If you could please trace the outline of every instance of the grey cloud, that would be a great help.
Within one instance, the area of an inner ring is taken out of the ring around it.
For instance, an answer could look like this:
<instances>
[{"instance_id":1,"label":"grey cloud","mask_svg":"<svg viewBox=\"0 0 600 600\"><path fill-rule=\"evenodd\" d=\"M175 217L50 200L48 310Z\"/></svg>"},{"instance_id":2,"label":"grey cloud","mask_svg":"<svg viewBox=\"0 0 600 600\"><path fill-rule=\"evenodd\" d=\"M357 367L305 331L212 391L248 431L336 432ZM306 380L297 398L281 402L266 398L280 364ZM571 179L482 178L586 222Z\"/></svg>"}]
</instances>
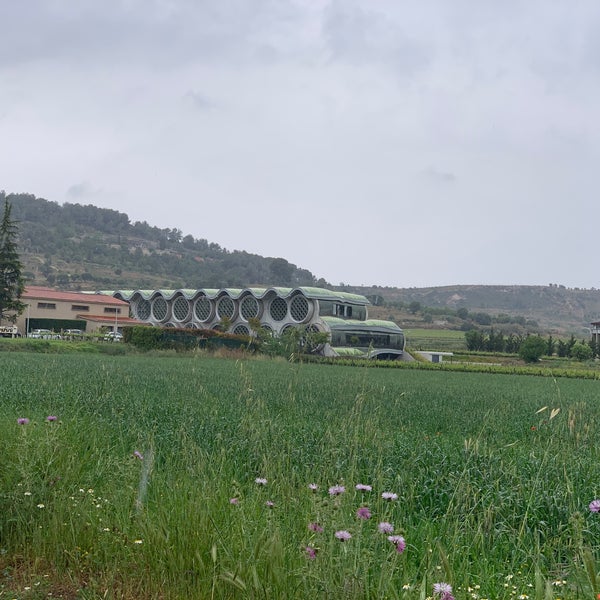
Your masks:
<instances>
[{"instance_id":1,"label":"grey cloud","mask_svg":"<svg viewBox=\"0 0 600 600\"><path fill-rule=\"evenodd\" d=\"M333 59L361 65L370 64L384 65L397 71L399 75L409 74L430 64L433 56L431 49L419 40L408 35L402 20L402 15L392 11L386 14L373 10L370 4L365 5L353 0L333 0L324 11L322 29L324 41Z\"/></svg>"},{"instance_id":2,"label":"grey cloud","mask_svg":"<svg viewBox=\"0 0 600 600\"><path fill-rule=\"evenodd\" d=\"M101 193L101 190L94 189L90 183L86 181L84 181L72 185L67 189L66 194L67 197L73 200L81 200L92 197Z\"/></svg>"},{"instance_id":3,"label":"grey cloud","mask_svg":"<svg viewBox=\"0 0 600 600\"><path fill-rule=\"evenodd\" d=\"M450 172L442 171L434 167L429 167L422 172L422 173L426 180L434 183L445 184L451 184L455 183L457 179L456 175Z\"/></svg>"}]
</instances>

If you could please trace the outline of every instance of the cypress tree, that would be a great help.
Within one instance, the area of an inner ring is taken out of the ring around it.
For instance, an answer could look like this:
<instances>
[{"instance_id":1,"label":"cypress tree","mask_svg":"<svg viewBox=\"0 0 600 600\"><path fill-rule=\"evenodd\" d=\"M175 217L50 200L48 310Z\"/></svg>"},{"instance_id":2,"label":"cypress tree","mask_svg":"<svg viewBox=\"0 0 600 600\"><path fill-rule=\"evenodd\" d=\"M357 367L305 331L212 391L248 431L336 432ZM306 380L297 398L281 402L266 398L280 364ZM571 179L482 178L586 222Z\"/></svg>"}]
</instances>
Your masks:
<instances>
[{"instance_id":1,"label":"cypress tree","mask_svg":"<svg viewBox=\"0 0 600 600\"><path fill-rule=\"evenodd\" d=\"M22 275L22 267L17 250L17 245L16 241L18 230L16 223L11 218L11 205L5 196L3 217L0 223L0 324L3 318L14 323L18 315L24 311L26 305L19 300L24 290L24 281ZM0 197L5 195L0 191Z\"/></svg>"}]
</instances>

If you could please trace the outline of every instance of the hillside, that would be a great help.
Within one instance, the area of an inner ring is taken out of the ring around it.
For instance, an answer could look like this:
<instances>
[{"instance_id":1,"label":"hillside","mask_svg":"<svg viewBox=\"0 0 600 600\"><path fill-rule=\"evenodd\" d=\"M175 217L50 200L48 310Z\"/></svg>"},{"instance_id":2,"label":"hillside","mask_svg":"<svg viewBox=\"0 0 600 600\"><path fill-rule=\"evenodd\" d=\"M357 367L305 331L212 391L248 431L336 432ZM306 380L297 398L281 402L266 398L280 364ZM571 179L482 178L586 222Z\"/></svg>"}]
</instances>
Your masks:
<instances>
[{"instance_id":1,"label":"hillside","mask_svg":"<svg viewBox=\"0 0 600 600\"><path fill-rule=\"evenodd\" d=\"M288 286L326 284L323 280L319 282L311 272L291 264L283 258L268 258L240 251L230 251L204 239L196 239L178 229L162 229L143 222L131 222L126 214L114 210L66 203L62 205L26 194L11 194L7 196L13 207L13 217L19 224L19 248L27 282L36 285L50 285L67 289L240 287L252 282Z\"/></svg>"},{"instance_id":2,"label":"hillside","mask_svg":"<svg viewBox=\"0 0 600 600\"><path fill-rule=\"evenodd\" d=\"M162 229L144 222L131 222L127 214L113 210L67 203L63 205L27 194L8 194L8 199L13 207L13 216L19 227L19 247L27 284L48 285L63 289L100 289L242 287L252 285L277 285L286 286L313 285L332 287L324 280L280 257L265 257L241 251L230 251L213 242L194 238L178 229ZM535 329L563 334L584 335L591 321L600 320L600 289L570 289L554 284L546 286L500 286L462 285L424 288L352 287L337 288L365 295L373 302L372 316L392 319L405 326L423 326L425 315L417 307L431 307L428 326L459 328L465 326L465 320L453 319L452 314L462 308L470 312L492 315L495 322L520 322L524 331Z\"/></svg>"}]
</instances>

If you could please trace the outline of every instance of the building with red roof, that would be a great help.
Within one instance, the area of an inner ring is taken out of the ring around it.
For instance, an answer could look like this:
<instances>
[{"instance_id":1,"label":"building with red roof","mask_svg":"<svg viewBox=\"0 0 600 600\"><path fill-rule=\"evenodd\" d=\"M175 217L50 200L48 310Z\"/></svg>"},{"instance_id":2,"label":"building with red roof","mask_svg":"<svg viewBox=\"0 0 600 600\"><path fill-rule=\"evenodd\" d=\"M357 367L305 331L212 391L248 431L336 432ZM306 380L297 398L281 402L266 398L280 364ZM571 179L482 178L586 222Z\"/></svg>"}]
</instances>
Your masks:
<instances>
[{"instance_id":1,"label":"building with red roof","mask_svg":"<svg viewBox=\"0 0 600 600\"><path fill-rule=\"evenodd\" d=\"M27 306L24 311L17 319L16 324L23 336L36 329L46 329L59 333L69 329L80 330L87 333L106 330L119 331L124 325L141 324L137 320L129 317L129 306L128 302L106 295L89 292L61 291L45 287L28 286L21 297L21 301Z\"/></svg>"}]
</instances>

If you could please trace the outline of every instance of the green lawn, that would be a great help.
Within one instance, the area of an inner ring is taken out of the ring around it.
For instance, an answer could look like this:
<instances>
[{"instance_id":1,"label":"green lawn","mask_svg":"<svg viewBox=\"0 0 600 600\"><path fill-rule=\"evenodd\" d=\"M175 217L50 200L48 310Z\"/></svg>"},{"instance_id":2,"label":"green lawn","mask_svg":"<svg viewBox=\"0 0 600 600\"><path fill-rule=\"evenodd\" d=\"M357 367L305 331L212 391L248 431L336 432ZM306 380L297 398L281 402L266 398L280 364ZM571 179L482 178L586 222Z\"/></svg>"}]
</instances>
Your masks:
<instances>
[{"instance_id":1,"label":"green lawn","mask_svg":"<svg viewBox=\"0 0 600 600\"><path fill-rule=\"evenodd\" d=\"M79 354L43 355L14 352L0 355L0 598L199 598L426 598L437 581L452 584L456 598L591 598L600 536L600 516L588 511L588 503L600 494L598 381L452 372L347 367L264 360L240 361L201 357L108 356ZM380 522L390 523L407 543L403 553L377 529ZM367 507L371 518L359 519L357 509ZM344 486L345 493L329 495L331 486ZM334 536L342 530L352 535L346 542ZM356 484L371 485L371 491L355 490ZM384 500L384 491L398 495L396 500Z\"/></svg>"}]
</instances>

